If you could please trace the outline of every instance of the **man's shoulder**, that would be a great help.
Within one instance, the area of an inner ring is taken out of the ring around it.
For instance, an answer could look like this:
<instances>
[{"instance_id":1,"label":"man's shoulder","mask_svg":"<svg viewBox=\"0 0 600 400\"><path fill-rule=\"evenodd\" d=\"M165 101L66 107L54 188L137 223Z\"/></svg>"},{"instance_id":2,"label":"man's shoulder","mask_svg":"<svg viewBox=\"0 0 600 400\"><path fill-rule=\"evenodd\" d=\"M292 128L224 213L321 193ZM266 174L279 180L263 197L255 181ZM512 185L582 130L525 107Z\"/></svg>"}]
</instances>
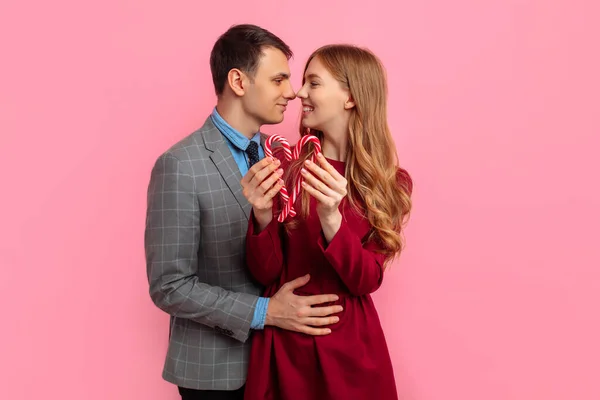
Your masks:
<instances>
[{"instance_id":1,"label":"man's shoulder","mask_svg":"<svg viewBox=\"0 0 600 400\"><path fill-rule=\"evenodd\" d=\"M207 133L212 129L216 129L210 121L209 117L203 125L203 126L192 132L174 144L161 154L159 158L175 158L182 162L190 162L198 160L202 160L208 157L210 152L207 149L205 141L206 140L205 135Z\"/></svg>"},{"instance_id":2,"label":"man's shoulder","mask_svg":"<svg viewBox=\"0 0 600 400\"><path fill-rule=\"evenodd\" d=\"M173 157L181 161L190 161L197 157L202 151L205 148L202 142L201 134L200 130L196 130L183 138L174 144L163 153L160 157Z\"/></svg>"}]
</instances>

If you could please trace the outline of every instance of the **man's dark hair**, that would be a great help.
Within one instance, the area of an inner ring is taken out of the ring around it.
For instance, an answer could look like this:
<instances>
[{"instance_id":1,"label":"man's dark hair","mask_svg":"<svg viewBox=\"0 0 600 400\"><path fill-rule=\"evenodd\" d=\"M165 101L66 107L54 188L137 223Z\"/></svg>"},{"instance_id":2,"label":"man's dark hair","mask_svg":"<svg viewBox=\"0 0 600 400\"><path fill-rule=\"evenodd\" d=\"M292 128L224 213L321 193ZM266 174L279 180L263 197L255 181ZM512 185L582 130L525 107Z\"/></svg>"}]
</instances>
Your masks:
<instances>
[{"instance_id":1,"label":"man's dark hair","mask_svg":"<svg viewBox=\"0 0 600 400\"><path fill-rule=\"evenodd\" d=\"M289 61L293 54L289 46L278 37L267 30L258 26L249 24L242 24L233 26L223 34L219 38L214 45L210 57L210 64L213 82L216 94L221 95L224 89L229 71L234 68L239 69L253 78L262 55L262 51L264 47L272 47L278 49L284 53Z\"/></svg>"}]
</instances>

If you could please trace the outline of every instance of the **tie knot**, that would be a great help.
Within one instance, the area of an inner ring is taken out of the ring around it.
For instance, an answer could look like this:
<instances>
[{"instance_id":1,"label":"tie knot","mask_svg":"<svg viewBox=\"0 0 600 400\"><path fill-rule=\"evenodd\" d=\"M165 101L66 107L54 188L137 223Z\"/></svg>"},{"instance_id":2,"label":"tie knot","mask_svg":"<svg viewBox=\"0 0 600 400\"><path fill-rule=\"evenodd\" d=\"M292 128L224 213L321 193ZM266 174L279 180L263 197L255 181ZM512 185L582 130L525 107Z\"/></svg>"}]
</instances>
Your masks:
<instances>
[{"instance_id":1,"label":"tie knot","mask_svg":"<svg viewBox=\"0 0 600 400\"><path fill-rule=\"evenodd\" d=\"M248 156L249 166L251 167L256 163L260 160L259 159L258 144L254 141L250 141L249 145L245 151L246 152Z\"/></svg>"}]
</instances>

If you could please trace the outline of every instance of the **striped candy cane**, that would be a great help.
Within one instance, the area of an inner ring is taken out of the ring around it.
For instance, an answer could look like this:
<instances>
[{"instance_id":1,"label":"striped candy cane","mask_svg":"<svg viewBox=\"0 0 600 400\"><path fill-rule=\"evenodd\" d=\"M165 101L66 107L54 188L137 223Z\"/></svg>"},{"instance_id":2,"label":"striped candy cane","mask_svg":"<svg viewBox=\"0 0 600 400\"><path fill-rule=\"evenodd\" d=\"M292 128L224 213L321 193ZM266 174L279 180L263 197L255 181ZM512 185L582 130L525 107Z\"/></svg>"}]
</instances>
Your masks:
<instances>
[{"instance_id":1,"label":"striped candy cane","mask_svg":"<svg viewBox=\"0 0 600 400\"><path fill-rule=\"evenodd\" d=\"M301 137L294 149L293 156L294 159L299 159L302 149L307 143L311 142L315 145L315 150L311 156L310 159L313 163L316 162L316 157L321 151L321 147L320 142L318 138L312 135L306 135ZM297 181L293 191L292 196L289 201L289 203L295 216L296 213L293 207L299 194L300 194L302 182L304 181L303 176L300 174Z\"/></svg>"},{"instance_id":2,"label":"striped candy cane","mask_svg":"<svg viewBox=\"0 0 600 400\"><path fill-rule=\"evenodd\" d=\"M295 147L293 153L288 141L283 137L279 135L272 135L265 141L265 156L273 158L272 147L273 142L277 141L281 144L284 151L285 157L288 161L291 161L299 158L302 149L305 144L312 141L315 145L315 152L312 156L311 161L315 162L316 155L321 152L321 148L320 143L317 137L310 135L303 136ZM278 217L278 222L284 222L288 215L292 217L296 216L296 212L293 206L300 192L303 179L301 175L300 175L292 193L292 197L290 198L289 193L284 184L279 193L282 199L283 208L281 213Z\"/></svg>"},{"instance_id":3,"label":"striped candy cane","mask_svg":"<svg viewBox=\"0 0 600 400\"><path fill-rule=\"evenodd\" d=\"M292 161L293 156L289 142L284 137L277 135L272 135L265 141L265 155L268 157L274 158L272 150L272 146L273 142L277 141L281 144L284 151L285 157L288 161ZM279 215L278 220L279 222L283 222L290 213L289 206L289 194L284 183L280 191L280 195L282 200L283 208L282 213ZM295 211L294 213L291 217L295 216Z\"/></svg>"}]
</instances>

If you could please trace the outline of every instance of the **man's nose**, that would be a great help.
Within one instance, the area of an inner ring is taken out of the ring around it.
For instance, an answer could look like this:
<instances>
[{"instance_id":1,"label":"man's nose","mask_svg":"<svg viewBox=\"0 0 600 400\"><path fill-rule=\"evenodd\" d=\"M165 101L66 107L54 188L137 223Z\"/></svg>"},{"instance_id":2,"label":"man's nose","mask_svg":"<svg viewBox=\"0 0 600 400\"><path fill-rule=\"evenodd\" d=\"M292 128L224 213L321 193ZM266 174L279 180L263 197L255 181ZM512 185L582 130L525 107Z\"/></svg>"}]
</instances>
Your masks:
<instances>
[{"instance_id":1,"label":"man's nose","mask_svg":"<svg viewBox=\"0 0 600 400\"><path fill-rule=\"evenodd\" d=\"M296 98L296 93L295 93L291 84L290 82L287 86L287 89L285 94L284 95L288 100L292 100Z\"/></svg>"}]
</instances>

